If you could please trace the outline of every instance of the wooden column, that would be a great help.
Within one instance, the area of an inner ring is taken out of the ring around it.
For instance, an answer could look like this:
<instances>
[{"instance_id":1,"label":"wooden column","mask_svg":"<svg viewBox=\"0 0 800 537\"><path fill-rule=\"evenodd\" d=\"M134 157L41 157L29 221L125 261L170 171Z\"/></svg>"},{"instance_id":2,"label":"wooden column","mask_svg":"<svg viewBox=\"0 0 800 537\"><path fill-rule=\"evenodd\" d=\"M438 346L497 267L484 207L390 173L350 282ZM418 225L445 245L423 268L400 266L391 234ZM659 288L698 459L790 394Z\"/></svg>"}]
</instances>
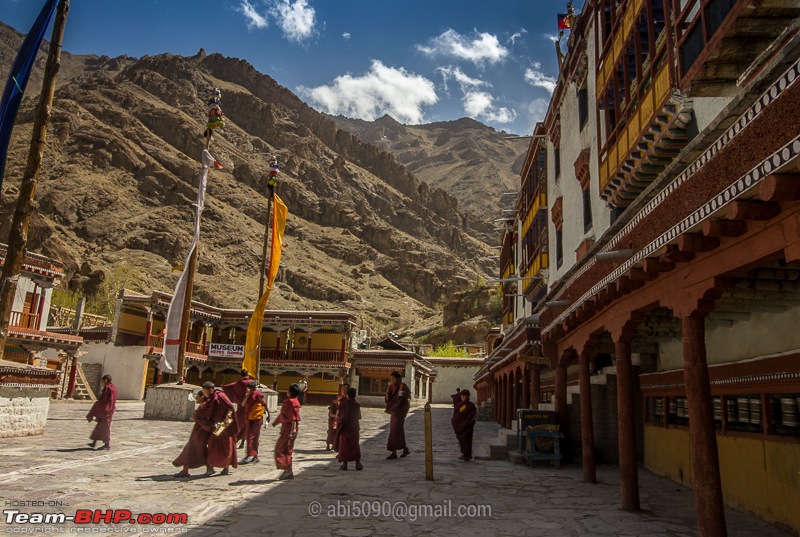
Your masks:
<instances>
[{"instance_id":1,"label":"wooden column","mask_svg":"<svg viewBox=\"0 0 800 537\"><path fill-rule=\"evenodd\" d=\"M514 410L514 404L513 397L515 388L514 387L514 377L513 373L507 375L506 402L506 418L503 426L510 429L513 420Z\"/></svg>"},{"instance_id":2,"label":"wooden column","mask_svg":"<svg viewBox=\"0 0 800 537\"><path fill-rule=\"evenodd\" d=\"M684 378L686 389L689 418L689 426L692 462L694 494L699 532L700 537L726 537L727 533L724 510L717 444L706 354L704 320L703 316L683 316L682 321L682 330L684 361Z\"/></svg>"},{"instance_id":3,"label":"wooden column","mask_svg":"<svg viewBox=\"0 0 800 537\"><path fill-rule=\"evenodd\" d=\"M523 396L522 401L522 408L529 409L531 404L530 389L530 366L526 363L523 368L522 387Z\"/></svg>"},{"instance_id":4,"label":"wooden column","mask_svg":"<svg viewBox=\"0 0 800 537\"><path fill-rule=\"evenodd\" d=\"M559 418L560 429L562 433L566 431L568 422L567 405L567 366L568 360L562 357L558 362L555 371L555 383L554 406Z\"/></svg>"},{"instance_id":5,"label":"wooden column","mask_svg":"<svg viewBox=\"0 0 800 537\"><path fill-rule=\"evenodd\" d=\"M621 496L621 507L626 510L637 512L640 508L638 477L638 462L636 446L635 413L635 401L631 352L632 330L621 330L618 334L612 334L615 345L615 350L617 382L618 435Z\"/></svg>"},{"instance_id":6,"label":"wooden column","mask_svg":"<svg viewBox=\"0 0 800 537\"><path fill-rule=\"evenodd\" d=\"M539 402L541 398L541 385L540 366L534 366L532 371L531 388L532 395L531 396L532 401L531 408L538 411L539 406Z\"/></svg>"},{"instance_id":7,"label":"wooden column","mask_svg":"<svg viewBox=\"0 0 800 537\"><path fill-rule=\"evenodd\" d=\"M595 449L593 425L592 402L590 375L590 360L592 352L591 348L588 343L583 349L579 356L579 375L581 430L582 456L583 481L587 483L596 483L596 472Z\"/></svg>"},{"instance_id":8,"label":"wooden column","mask_svg":"<svg viewBox=\"0 0 800 537\"><path fill-rule=\"evenodd\" d=\"M513 383L511 393L512 394L511 401L512 403L510 408L511 412L509 423L509 428L512 427L517 418L517 409L519 408L520 384L520 375L519 370L514 370L511 377Z\"/></svg>"},{"instance_id":9,"label":"wooden column","mask_svg":"<svg viewBox=\"0 0 800 537\"><path fill-rule=\"evenodd\" d=\"M76 381L78 362L77 354L70 355L70 366L69 381L67 389L66 398L69 399L73 397L74 389Z\"/></svg>"}]
</instances>

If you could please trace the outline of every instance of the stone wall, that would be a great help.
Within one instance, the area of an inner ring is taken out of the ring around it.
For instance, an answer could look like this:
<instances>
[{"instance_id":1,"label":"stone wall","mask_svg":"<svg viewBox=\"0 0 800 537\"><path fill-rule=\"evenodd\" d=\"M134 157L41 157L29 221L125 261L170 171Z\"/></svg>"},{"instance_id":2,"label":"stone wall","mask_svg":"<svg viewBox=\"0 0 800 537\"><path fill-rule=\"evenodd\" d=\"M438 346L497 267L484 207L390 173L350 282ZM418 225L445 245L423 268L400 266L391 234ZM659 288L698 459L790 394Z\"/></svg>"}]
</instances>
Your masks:
<instances>
[{"instance_id":1,"label":"stone wall","mask_svg":"<svg viewBox=\"0 0 800 537\"><path fill-rule=\"evenodd\" d=\"M50 401L50 388L21 388L0 386L0 438L18 437L43 434L46 424Z\"/></svg>"},{"instance_id":2,"label":"stone wall","mask_svg":"<svg viewBox=\"0 0 800 537\"><path fill-rule=\"evenodd\" d=\"M102 390L101 383L101 378L103 374L103 366L99 363L85 363L81 362L81 367L88 383L96 398Z\"/></svg>"},{"instance_id":3,"label":"stone wall","mask_svg":"<svg viewBox=\"0 0 800 537\"><path fill-rule=\"evenodd\" d=\"M191 421L196 404L192 396L201 387L188 384L177 385L173 384L164 384L156 386L150 386L147 391L144 413L144 419L150 419L180 421Z\"/></svg>"}]
</instances>

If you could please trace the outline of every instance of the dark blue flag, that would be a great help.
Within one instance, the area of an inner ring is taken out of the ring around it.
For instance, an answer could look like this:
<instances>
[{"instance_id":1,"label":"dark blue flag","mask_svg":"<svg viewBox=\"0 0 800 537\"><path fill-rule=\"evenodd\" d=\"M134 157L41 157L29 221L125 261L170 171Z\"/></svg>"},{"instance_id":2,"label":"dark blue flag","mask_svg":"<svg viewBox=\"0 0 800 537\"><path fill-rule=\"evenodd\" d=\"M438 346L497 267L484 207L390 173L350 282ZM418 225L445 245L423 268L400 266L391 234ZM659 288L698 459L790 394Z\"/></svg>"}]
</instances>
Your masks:
<instances>
[{"instance_id":1,"label":"dark blue flag","mask_svg":"<svg viewBox=\"0 0 800 537\"><path fill-rule=\"evenodd\" d=\"M56 7L58 0L47 0L39 15L23 43L10 70L9 77L0 100L0 189L2 184L8 147L14 122L39 48Z\"/></svg>"}]
</instances>

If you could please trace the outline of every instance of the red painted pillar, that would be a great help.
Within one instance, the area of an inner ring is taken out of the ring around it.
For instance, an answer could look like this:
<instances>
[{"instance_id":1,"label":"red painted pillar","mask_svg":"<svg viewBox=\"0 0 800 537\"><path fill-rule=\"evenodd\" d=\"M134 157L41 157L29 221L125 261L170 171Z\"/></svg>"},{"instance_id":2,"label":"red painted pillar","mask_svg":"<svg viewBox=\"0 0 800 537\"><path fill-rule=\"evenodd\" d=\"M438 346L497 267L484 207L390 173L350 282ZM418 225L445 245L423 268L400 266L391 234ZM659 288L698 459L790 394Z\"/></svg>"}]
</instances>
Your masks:
<instances>
[{"instance_id":1,"label":"red painted pillar","mask_svg":"<svg viewBox=\"0 0 800 537\"><path fill-rule=\"evenodd\" d=\"M202 337L202 347L203 351L202 354L207 354L208 352L206 348L207 338L208 326L204 324L203 328Z\"/></svg>"},{"instance_id":2,"label":"red painted pillar","mask_svg":"<svg viewBox=\"0 0 800 537\"><path fill-rule=\"evenodd\" d=\"M705 340L704 317L684 316L682 320L682 330L684 361L684 377L687 396L694 493L699 533L701 537L726 537L727 533L725 519L713 409L706 355Z\"/></svg>"},{"instance_id":3,"label":"red painted pillar","mask_svg":"<svg viewBox=\"0 0 800 537\"><path fill-rule=\"evenodd\" d=\"M511 392L512 394L511 414L509 422L509 427L511 427L517 418L517 410L519 406L519 400L520 392L519 388L520 382L520 375L519 370L515 370L512 375L512 381L513 383Z\"/></svg>"},{"instance_id":4,"label":"red painted pillar","mask_svg":"<svg viewBox=\"0 0 800 537\"><path fill-rule=\"evenodd\" d=\"M500 409L499 398L499 379L493 379L493 386L492 384L493 392L492 396L493 400L493 417L495 422L499 424L499 413Z\"/></svg>"},{"instance_id":5,"label":"red painted pillar","mask_svg":"<svg viewBox=\"0 0 800 537\"><path fill-rule=\"evenodd\" d=\"M532 400L531 409L538 410L541 397L541 382L540 369L538 366L534 366L532 371L531 388L532 396Z\"/></svg>"},{"instance_id":6,"label":"red painted pillar","mask_svg":"<svg viewBox=\"0 0 800 537\"><path fill-rule=\"evenodd\" d=\"M633 511L638 511L640 506L638 479L638 462L636 448L635 423L635 403L633 377L631 358L631 345L629 336L623 335L615 338L615 347L617 382L618 434L621 493L621 507L626 510Z\"/></svg>"},{"instance_id":7,"label":"red painted pillar","mask_svg":"<svg viewBox=\"0 0 800 537\"><path fill-rule=\"evenodd\" d=\"M525 364L522 379L522 390L523 392L522 407L527 409L531 407L530 384L530 369L528 364Z\"/></svg>"},{"instance_id":8,"label":"red painted pillar","mask_svg":"<svg viewBox=\"0 0 800 537\"><path fill-rule=\"evenodd\" d=\"M595 450L593 426L592 404L590 374L590 360L591 350L585 347L579 357L579 376L580 398L581 431L582 453L583 481L587 483L596 483L596 471Z\"/></svg>"},{"instance_id":9,"label":"red painted pillar","mask_svg":"<svg viewBox=\"0 0 800 537\"><path fill-rule=\"evenodd\" d=\"M562 357L558 362L555 372L555 383L554 406L559 418L560 431L565 434L568 422L567 407L567 366L568 360Z\"/></svg>"},{"instance_id":10,"label":"red painted pillar","mask_svg":"<svg viewBox=\"0 0 800 537\"><path fill-rule=\"evenodd\" d=\"M515 404L513 398L515 390L515 383L513 374L509 374L507 377L507 382L506 395L507 399L506 410L506 418L503 426L510 429L512 424L514 412L514 408Z\"/></svg>"}]
</instances>

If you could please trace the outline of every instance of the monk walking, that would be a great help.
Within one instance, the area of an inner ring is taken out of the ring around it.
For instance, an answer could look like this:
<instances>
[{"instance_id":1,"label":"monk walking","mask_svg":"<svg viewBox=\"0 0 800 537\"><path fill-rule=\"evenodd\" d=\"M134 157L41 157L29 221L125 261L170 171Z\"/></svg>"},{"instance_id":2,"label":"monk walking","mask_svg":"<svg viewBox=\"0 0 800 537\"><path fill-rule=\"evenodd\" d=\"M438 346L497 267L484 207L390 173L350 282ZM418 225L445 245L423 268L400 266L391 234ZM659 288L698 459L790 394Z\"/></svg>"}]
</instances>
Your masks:
<instances>
[{"instance_id":1,"label":"monk walking","mask_svg":"<svg viewBox=\"0 0 800 537\"><path fill-rule=\"evenodd\" d=\"M210 468L207 464L208 449L207 445L209 437L216 426L211 418L209 406L202 389L195 394L195 401L198 406L193 413L194 425L189 440L178 457L172 462L174 466L182 467L182 470L174 475L175 478L190 477L189 469L207 466L207 473Z\"/></svg>"},{"instance_id":2,"label":"monk walking","mask_svg":"<svg viewBox=\"0 0 800 537\"><path fill-rule=\"evenodd\" d=\"M210 381L203 383L202 390L207 400L211 420L215 425L214 431L208 438L208 450L207 461L208 469L205 475L213 475L215 466L223 468L219 475L227 475L231 472L228 468L232 465L235 469L238 465L235 440L238 429L234 412L234 405L221 390L216 390L214 384Z\"/></svg>"},{"instance_id":3,"label":"monk walking","mask_svg":"<svg viewBox=\"0 0 800 537\"><path fill-rule=\"evenodd\" d=\"M460 393L460 404L456 407L454 415L451 420L454 431L458 440L461 453L460 460L468 461L472 459L472 450L473 436L477 413L477 407L469 400L470 394L469 390L463 389Z\"/></svg>"},{"instance_id":4,"label":"monk walking","mask_svg":"<svg viewBox=\"0 0 800 537\"><path fill-rule=\"evenodd\" d=\"M346 395L349 388L349 384L343 383L340 388L339 396L338 394L337 399L337 404L340 405L345 398L346 400ZM334 434L333 437L333 450L337 452L339 451L338 442L339 442L338 435ZM334 422L334 430L338 427L340 417L338 413L338 407L337 406L336 416Z\"/></svg>"},{"instance_id":5,"label":"monk walking","mask_svg":"<svg viewBox=\"0 0 800 537\"><path fill-rule=\"evenodd\" d=\"M260 432L264 422L264 416L266 413L266 420L270 417L266 402L262 393L256 389L256 383L253 381L248 381L243 405L245 412L245 424L243 428L245 431L245 437L247 448L247 456L243 459L242 463L260 462L258 456Z\"/></svg>"},{"instance_id":6,"label":"monk walking","mask_svg":"<svg viewBox=\"0 0 800 537\"><path fill-rule=\"evenodd\" d=\"M242 448L244 444L246 433L247 416L246 416L243 402L245 398L247 386L251 379L247 370L243 368L240 373L241 377L239 380L222 386L222 390L231 402L237 404L236 416L238 424L240 428L237 433L237 438L240 442L238 447Z\"/></svg>"},{"instance_id":7,"label":"monk walking","mask_svg":"<svg viewBox=\"0 0 800 537\"><path fill-rule=\"evenodd\" d=\"M110 427L115 409L115 405L117 397L117 390L112 381L112 377L108 374L102 376L101 380L103 387L100 397L93 405L86 417L89 423L96 418L97 424L90 436L91 441L88 445L93 449L110 449ZM100 440L103 444L98 447L97 443Z\"/></svg>"},{"instance_id":8,"label":"monk walking","mask_svg":"<svg viewBox=\"0 0 800 537\"><path fill-rule=\"evenodd\" d=\"M391 452L387 459L398 459L397 450L402 449L402 453L399 457L405 457L410 453L406 443L404 428L404 421L409 411L410 405L409 399L410 391L407 385L402 382L402 376L395 371L390 374L392 379L385 397L386 405L385 412L391 415L389 435L387 442L387 449Z\"/></svg>"},{"instance_id":9,"label":"monk walking","mask_svg":"<svg viewBox=\"0 0 800 537\"><path fill-rule=\"evenodd\" d=\"M326 450L331 451L335 442L337 417L339 406L339 399L337 396L328 407L328 424L326 440Z\"/></svg>"},{"instance_id":10,"label":"monk walking","mask_svg":"<svg viewBox=\"0 0 800 537\"><path fill-rule=\"evenodd\" d=\"M341 464L341 470L347 470L349 461L355 461L356 470L362 470L360 444L359 440L361 412L359 403L355 400L356 396L356 388L350 388L347 392L347 398L341 402L339 410L340 421L336 433L339 438L339 450L337 459Z\"/></svg>"},{"instance_id":11,"label":"monk walking","mask_svg":"<svg viewBox=\"0 0 800 537\"><path fill-rule=\"evenodd\" d=\"M300 387L296 384L291 384L288 389L287 393L288 397L283 402L280 414L272 423L273 428L280 423L281 425L281 431L276 443L274 455L277 469L283 470L278 480L293 479L292 460L293 448L299 427L300 415L300 404L297 398L300 393Z\"/></svg>"}]
</instances>

